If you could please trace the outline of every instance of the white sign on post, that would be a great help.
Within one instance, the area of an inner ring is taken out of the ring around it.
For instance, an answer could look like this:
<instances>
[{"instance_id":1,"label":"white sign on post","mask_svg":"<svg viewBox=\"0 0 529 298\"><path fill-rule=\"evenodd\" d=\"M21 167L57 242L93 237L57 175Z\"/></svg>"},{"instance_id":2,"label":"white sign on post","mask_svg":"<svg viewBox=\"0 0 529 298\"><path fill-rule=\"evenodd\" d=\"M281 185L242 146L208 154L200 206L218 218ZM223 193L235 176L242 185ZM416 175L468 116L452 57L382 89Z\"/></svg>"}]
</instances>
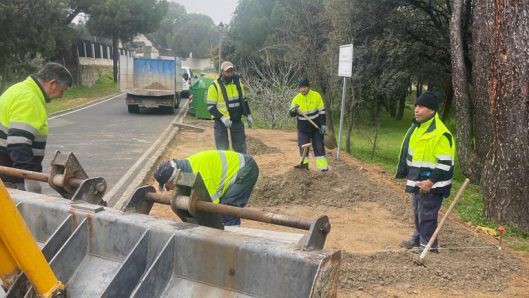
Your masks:
<instances>
[{"instance_id":1,"label":"white sign on post","mask_svg":"<svg viewBox=\"0 0 529 298\"><path fill-rule=\"evenodd\" d=\"M353 45L351 44L347 44L349 45L344 45L340 46L339 53L339 59L338 76L343 77L352 77L352 73L353 53Z\"/></svg>"},{"instance_id":2,"label":"white sign on post","mask_svg":"<svg viewBox=\"0 0 529 298\"><path fill-rule=\"evenodd\" d=\"M344 116L345 105L346 83L346 78L352 78L353 48L353 44L349 44L340 46L339 53L339 57L338 76L343 77L343 85L341 105L340 118L339 131L337 149L337 159L340 160L341 146L342 136Z\"/></svg>"}]
</instances>

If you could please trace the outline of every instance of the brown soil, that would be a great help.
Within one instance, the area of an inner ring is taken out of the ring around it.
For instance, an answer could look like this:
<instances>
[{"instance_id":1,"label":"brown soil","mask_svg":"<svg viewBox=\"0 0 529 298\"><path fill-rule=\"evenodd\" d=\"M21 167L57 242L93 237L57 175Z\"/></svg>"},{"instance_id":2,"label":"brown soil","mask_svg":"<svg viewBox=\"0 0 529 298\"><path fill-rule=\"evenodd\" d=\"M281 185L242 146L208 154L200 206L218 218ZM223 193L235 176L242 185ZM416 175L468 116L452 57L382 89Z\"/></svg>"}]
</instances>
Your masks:
<instances>
[{"instance_id":1,"label":"brown soil","mask_svg":"<svg viewBox=\"0 0 529 298\"><path fill-rule=\"evenodd\" d=\"M259 155L275 153L278 153L279 151L277 148L268 146L260 140L252 137L251 136L247 136L247 153L252 156Z\"/></svg>"},{"instance_id":2,"label":"brown soil","mask_svg":"<svg viewBox=\"0 0 529 298\"><path fill-rule=\"evenodd\" d=\"M143 88L146 89L163 90L168 90L168 88L160 83L159 82L155 82Z\"/></svg>"},{"instance_id":3,"label":"brown soil","mask_svg":"<svg viewBox=\"0 0 529 298\"><path fill-rule=\"evenodd\" d=\"M364 164L346 155L339 162L329 155L330 171L326 173L317 172L312 157L309 171L291 168L300 160L296 145L295 132L248 129L248 146L260 168L260 176L249 205L263 210L313 218L324 214L330 217L332 228L324 249L342 250L342 262L339 289L339 297L402 297L424 295L435 297L449 296L470 297L527 297L529 292L529 281L526 276L529 265L529 255L498 250L496 238L475 234L470 228L456 220L450 218L441 234L441 253L428 255L426 267L415 265L416 255L399 247L397 243L410 236L413 228L409 195L405 194L401 183L396 183L388 173L374 166ZM211 122L193 120L187 123L206 128L204 133L182 132L170 146L162 159L173 157L183 158L197 151L214 148ZM298 230L243 220L242 226L266 229L299 232ZM178 220L169 207L160 205L153 208L151 215ZM147 183L154 183L152 177Z\"/></svg>"}]
</instances>

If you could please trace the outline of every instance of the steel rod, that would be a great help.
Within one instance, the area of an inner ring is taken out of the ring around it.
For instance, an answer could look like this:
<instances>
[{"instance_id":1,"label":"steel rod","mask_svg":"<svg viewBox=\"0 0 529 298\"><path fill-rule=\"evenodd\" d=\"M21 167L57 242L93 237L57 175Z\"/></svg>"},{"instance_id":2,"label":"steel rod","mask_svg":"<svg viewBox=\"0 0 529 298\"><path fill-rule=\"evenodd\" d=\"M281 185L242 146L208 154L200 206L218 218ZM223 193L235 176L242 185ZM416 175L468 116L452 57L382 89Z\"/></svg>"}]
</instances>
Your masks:
<instances>
[{"instance_id":1,"label":"steel rod","mask_svg":"<svg viewBox=\"0 0 529 298\"><path fill-rule=\"evenodd\" d=\"M312 223L312 221L305 219L292 216L262 211L250 208L241 208L227 205L210 203L201 201L197 201L195 206L196 210L223 215L228 215L251 220L284 226L306 230L310 230Z\"/></svg>"},{"instance_id":2,"label":"steel rod","mask_svg":"<svg viewBox=\"0 0 529 298\"><path fill-rule=\"evenodd\" d=\"M0 166L0 174L4 175L23 179L32 180L43 182L49 182L49 175L43 173L25 170L10 167ZM58 174L53 177L53 184L63 187L64 183L64 175ZM83 180L76 178L69 178L68 182L70 186L77 187L80 185Z\"/></svg>"},{"instance_id":3,"label":"steel rod","mask_svg":"<svg viewBox=\"0 0 529 298\"><path fill-rule=\"evenodd\" d=\"M48 182L48 176L47 174L31 171L14 168L2 166L0 166L0 174L23 179L34 180L44 182Z\"/></svg>"},{"instance_id":4,"label":"steel rod","mask_svg":"<svg viewBox=\"0 0 529 298\"><path fill-rule=\"evenodd\" d=\"M222 215L228 215L250 220L290 227L306 230L310 230L312 224L311 220L301 218L293 216L268 212L250 208L242 208L221 204L217 204L201 201L196 201L194 206L197 211ZM170 205L174 195L170 193L146 193L146 198L154 202L163 204Z\"/></svg>"},{"instance_id":5,"label":"steel rod","mask_svg":"<svg viewBox=\"0 0 529 298\"><path fill-rule=\"evenodd\" d=\"M173 197L173 194L169 193L163 193L165 194L159 193L150 192L146 194L146 198L156 203L164 204L166 205L170 205Z\"/></svg>"}]
</instances>

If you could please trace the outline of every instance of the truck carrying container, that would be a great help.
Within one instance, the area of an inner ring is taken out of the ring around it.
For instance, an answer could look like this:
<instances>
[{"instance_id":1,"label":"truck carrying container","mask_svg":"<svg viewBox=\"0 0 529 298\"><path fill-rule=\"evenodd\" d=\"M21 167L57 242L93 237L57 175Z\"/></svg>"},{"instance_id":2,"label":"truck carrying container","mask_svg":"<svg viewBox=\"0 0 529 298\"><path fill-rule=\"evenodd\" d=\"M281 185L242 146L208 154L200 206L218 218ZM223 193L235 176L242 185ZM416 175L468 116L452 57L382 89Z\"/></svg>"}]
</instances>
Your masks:
<instances>
[{"instance_id":1,"label":"truck carrying container","mask_svg":"<svg viewBox=\"0 0 529 298\"><path fill-rule=\"evenodd\" d=\"M150 109L155 108L167 113L174 113L175 109L179 108L180 102L180 93L182 90L182 80L179 75L181 72L181 62L179 58L167 59L134 58L133 69L133 88L127 90L126 101L129 113L139 113L142 108Z\"/></svg>"}]
</instances>

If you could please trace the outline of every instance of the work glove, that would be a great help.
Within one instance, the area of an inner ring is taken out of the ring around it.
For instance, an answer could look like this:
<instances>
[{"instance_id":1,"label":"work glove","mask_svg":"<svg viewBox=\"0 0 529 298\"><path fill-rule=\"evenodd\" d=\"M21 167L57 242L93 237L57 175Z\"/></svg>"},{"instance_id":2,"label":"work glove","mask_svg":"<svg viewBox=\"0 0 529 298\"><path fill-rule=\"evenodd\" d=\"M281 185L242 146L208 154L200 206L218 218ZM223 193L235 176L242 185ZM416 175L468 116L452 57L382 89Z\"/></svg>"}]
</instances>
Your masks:
<instances>
[{"instance_id":1,"label":"work glove","mask_svg":"<svg viewBox=\"0 0 529 298\"><path fill-rule=\"evenodd\" d=\"M232 121L226 117L224 116L222 116L220 120L222 121L222 123L227 127L225 128L230 128L232 125Z\"/></svg>"},{"instance_id":2,"label":"work glove","mask_svg":"<svg viewBox=\"0 0 529 298\"><path fill-rule=\"evenodd\" d=\"M165 189L165 185L173 179L176 178L172 176L174 176L176 172L176 163L174 160L170 160L162 163L157 169L154 174L154 177L159 184L159 188L160 190L164 190Z\"/></svg>"},{"instance_id":3,"label":"work glove","mask_svg":"<svg viewBox=\"0 0 529 298\"><path fill-rule=\"evenodd\" d=\"M320 128L320 133L323 135L325 135L326 129L326 125L321 125Z\"/></svg>"},{"instance_id":4,"label":"work glove","mask_svg":"<svg viewBox=\"0 0 529 298\"><path fill-rule=\"evenodd\" d=\"M251 128L253 125L253 117L250 115L247 116L248 127Z\"/></svg>"},{"instance_id":5,"label":"work glove","mask_svg":"<svg viewBox=\"0 0 529 298\"><path fill-rule=\"evenodd\" d=\"M298 111L299 105L297 104L289 110L289 113L291 117L295 117L298 116Z\"/></svg>"}]
</instances>

